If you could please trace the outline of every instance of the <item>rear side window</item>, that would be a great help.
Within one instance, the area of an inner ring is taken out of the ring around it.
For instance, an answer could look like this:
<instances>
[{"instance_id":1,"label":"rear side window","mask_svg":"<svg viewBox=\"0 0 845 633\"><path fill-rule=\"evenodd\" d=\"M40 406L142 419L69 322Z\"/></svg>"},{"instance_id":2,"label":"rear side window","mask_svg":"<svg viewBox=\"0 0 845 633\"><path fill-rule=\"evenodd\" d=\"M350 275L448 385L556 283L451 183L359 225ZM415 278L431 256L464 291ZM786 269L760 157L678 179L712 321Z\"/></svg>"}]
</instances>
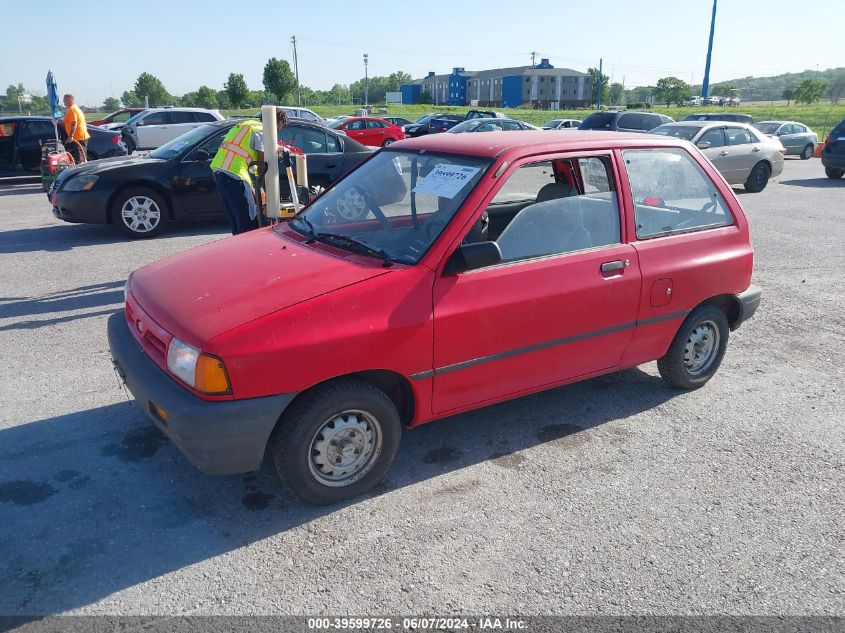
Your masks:
<instances>
[{"instance_id":1,"label":"rear side window","mask_svg":"<svg viewBox=\"0 0 845 633\"><path fill-rule=\"evenodd\" d=\"M14 136L16 126L15 122L2 122L0 125L0 137L4 137Z\"/></svg>"},{"instance_id":2,"label":"rear side window","mask_svg":"<svg viewBox=\"0 0 845 633\"><path fill-rule=\"evenodd\" d=\"M678 148L643 150L625 150L623 154L635 205L636 229L638 240L725 226L733 224L733 218L725 203L712 181L686 151Z\"/></svg>"},{"instance_id":3,"label":"rear side window","mask_svg":"<svg viewBox=\"0 0 845 633\"><path fill-rule=\"evenodd\" d=\"M178 124L195 123L197 120L193 112L174 111L170 113L171 117L171 123Z\"/></svg>"},{"instance_id":4,"label":"rear side window","mask_svg":"<svg viewBox=\"0 0 845 633\"><path fill-rule=\"evenodd\" d=\"M201 112L196 112L195 115L197 121L202 122L213 122L217 120L211 113Z\"/></svg>"}]
</instances>

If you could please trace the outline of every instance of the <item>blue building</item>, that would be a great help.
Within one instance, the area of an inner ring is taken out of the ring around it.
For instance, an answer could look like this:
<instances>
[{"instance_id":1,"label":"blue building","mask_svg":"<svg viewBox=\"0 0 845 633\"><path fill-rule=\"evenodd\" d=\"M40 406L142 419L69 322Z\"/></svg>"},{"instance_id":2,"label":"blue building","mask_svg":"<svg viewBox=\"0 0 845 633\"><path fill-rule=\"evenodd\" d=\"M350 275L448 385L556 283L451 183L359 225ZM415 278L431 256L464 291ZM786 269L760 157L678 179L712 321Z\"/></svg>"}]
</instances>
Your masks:
<instances>
[{"instance_id":1,"label":"blue building","mask_svg":"<svg viewBox=\"0 0 845 633\"><path fill-rule=\"evenodd\" d=\"M553 110L569 108L588 107L593 101L592 76L572 69L555 67L544 57L538 65L503 68L479 71L467 71L462 67L455 67L450 75L439 75L430 71L427 76L402 85L403 103L419 103L422 93L429 93L434 104L507 108L528 107Z\"/></svg>"}]
</instances>

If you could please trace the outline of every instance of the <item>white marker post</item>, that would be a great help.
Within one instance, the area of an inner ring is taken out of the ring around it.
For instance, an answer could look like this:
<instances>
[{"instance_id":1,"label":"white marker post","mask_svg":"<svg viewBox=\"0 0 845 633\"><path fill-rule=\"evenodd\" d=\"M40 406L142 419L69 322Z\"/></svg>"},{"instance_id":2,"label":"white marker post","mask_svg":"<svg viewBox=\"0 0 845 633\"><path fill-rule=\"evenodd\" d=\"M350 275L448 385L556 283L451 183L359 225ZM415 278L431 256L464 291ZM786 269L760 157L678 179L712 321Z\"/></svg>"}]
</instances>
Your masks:
<instances>
[{"instance_id":1,"label":"white marker post","mask_svg":"<svg viewBox=\"0 0 845 633\"><path fill-rule=\"evenodd\" d=\"M279 161L276 116L276 105L263 105L261 111L263 131L264 158L267 165L267 171L265 177L264 188L266 196L266 214L269 219L274 220L281 217L280 204Z\"/></svg>"}]
</instances>

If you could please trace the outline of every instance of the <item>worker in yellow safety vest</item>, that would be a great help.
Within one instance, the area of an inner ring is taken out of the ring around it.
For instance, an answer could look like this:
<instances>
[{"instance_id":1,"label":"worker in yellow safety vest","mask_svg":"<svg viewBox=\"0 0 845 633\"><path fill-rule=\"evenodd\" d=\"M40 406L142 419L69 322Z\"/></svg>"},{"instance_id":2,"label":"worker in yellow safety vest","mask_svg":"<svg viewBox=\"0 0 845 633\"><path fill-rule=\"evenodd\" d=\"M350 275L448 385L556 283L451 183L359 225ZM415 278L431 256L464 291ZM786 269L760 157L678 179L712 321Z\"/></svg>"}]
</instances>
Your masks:
<instances>
[{"instance_id":1,"label":"worker in yellow safety vest","mask_svg":"<svg viewBox=\"0 0 845 633\"><path fill-rule=\"evenodd\" d=\"M251 180L248 168L250 161L264 162L263 130L261 122L257 120L245 120L229 130L210 165L213 172L218 193L230 217L233 235L245 232L258 227L257 209L253 193ZM280 131L287 122L287 116L282 108L276 108L277 127Z\"/></svg>"}]
</instances>

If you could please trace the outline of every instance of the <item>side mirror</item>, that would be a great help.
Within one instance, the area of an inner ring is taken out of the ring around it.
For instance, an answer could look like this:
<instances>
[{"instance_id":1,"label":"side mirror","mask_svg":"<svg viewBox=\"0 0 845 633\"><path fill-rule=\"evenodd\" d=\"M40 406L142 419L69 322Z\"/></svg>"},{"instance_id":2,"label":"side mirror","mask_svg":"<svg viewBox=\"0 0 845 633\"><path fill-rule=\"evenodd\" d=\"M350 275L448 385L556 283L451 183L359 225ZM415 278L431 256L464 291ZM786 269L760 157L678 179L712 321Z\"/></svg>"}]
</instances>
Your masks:
<instances>
[{"instance_id":1,"label":"side mirror","mask_svg":"<svg viewBox=\"0 0 845 633\"><path fill-rule=\"evenodd\" d=\"M701 141L696 143L696 146L700 149L705 150L703 149L708 149L711 147L711 143L706 141Z\"/></svg>"},{"instance_id":2,"label":"side mirror","mask_svg":"<svg viewBox=\"0 0 845 633\"><path fill-rule=\"evenodd\" d=\"M197 162L208 161L211 157L208 151L204 149L196 149L191 155L191 160Z\"/></svg>"},{"instance_id":3,"label":"side mirror","mask_svg":"<svg viewBox=\"0 0 845 633\"><path fill-rule=\"evenodd\" d=\"M502 255L497 242L487 241L477 243L463 244L455 251L448 261L444 270L444 275L452 275L497 264L502 261Z\"/></svg>"}]
</instances>

